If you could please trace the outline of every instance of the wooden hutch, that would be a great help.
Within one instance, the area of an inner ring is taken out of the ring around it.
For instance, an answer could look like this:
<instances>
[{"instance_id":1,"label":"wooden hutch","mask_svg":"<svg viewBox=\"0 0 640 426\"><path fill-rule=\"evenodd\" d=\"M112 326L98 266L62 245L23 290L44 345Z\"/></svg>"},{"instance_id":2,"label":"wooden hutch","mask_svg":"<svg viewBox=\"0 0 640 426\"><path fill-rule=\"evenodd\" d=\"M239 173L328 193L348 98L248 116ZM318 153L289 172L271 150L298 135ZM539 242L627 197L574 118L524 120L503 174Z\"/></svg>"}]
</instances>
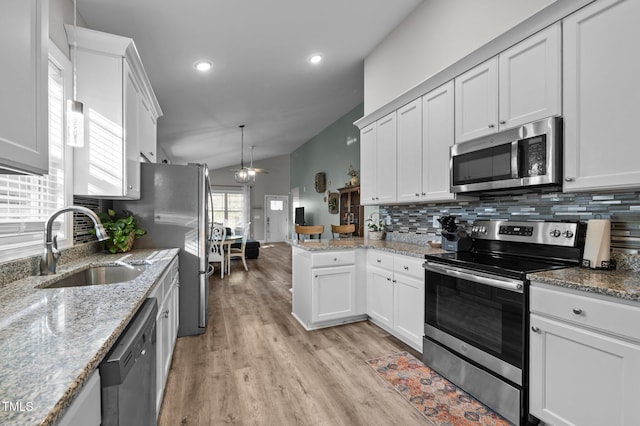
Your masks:
<instances>
[{"instance_id":1,"label":"wooden hutch","mask_svg":"<svg viewBox=\"0 0 640 426\"><path fill-rule=\"evenodd\" d=\"M339 205L340 225L355 223L355 231L353 236L362 237L364 236L364 207L360 203L360 185L356 186L350 186L338 189L339 193Z\"/></svg>"}]
</instances>

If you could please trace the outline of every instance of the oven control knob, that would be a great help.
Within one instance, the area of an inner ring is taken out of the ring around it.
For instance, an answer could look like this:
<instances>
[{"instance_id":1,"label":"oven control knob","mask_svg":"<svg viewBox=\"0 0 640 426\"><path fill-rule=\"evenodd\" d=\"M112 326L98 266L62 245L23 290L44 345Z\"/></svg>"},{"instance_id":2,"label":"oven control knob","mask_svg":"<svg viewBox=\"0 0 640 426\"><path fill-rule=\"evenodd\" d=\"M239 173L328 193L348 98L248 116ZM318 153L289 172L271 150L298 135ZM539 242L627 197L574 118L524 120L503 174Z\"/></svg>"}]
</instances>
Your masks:
<instances>
[{"instance_id":1,"label":"oven control knob","mask_svg":"<svg viewBox=\"0 0 640 426\"><path fill-rule=\"evenodd\" d=\"M571 238L575 235L574 234L571 230L568 230L563 233L563 235L567 238Z\"/></svg>"},{"instance_id":2,"label":"oven control knob","mask_svg":"<svg viewBox=\"0 0 640 426\"><path fill-rule=\"evenodd\" d=\"M561 233L558 229L556 229L550 232L550 236L551 236L555 238L560 237Z\"/></svg>"}]
</instances>

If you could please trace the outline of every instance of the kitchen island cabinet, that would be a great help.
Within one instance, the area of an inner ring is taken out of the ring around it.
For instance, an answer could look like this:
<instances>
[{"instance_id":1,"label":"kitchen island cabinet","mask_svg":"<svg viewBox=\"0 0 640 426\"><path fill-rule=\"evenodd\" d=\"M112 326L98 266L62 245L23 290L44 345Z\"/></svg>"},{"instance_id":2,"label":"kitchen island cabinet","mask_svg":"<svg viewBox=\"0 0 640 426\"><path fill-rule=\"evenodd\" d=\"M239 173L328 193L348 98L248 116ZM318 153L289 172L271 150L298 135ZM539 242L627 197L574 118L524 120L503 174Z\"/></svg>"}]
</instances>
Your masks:
<instances>
[{"instance_id":1,"label":"kitchen island cabinet","mask_svg":"<svg viewBox=\"0 0 640 426\"><path fill-rule=\"evenodd\" d=\"M563 89L565 138L564 143L564 191L586 191L613 190L640 187L640 168L638 164L640 145L634 142L637 138L637 113L640 109L640 60L635 43L640 37L640 28L637 24L637 19L640 14L640 2L631 0L600 0L589 5L566 18L563 22L563 64L564 68Z\"/></svg>"},{"instance_id":2,"label":"kitchen island cabinet","mask_svg":"<svg viewBox=\"0 0 640 426\"><path fill-rule=\"evenodd\" d=\"M362 249L338 250L313 252L299 248L293 246L292 285L292 313L305 329L310 330L366 319L365 308L364 278L361 270L363 262L359 259L364 256Z\"/></svg>"},{"instance_id":3,"label":"kitchen island cabinet","mask_svg":"<svg viewBox=\"0 0 640 426\"><path fill-rule=\"evenodd\" d=\"M547 424L556 426L589 424L626 425L640 424L640 413L637 409L637 403L640 399L640 337L637 325L640 320L640 306L637 302L552 286L538 282L532 282L530 309L530 412Z\"/></svg>"},{"instance_id":4,"label":"kitchen island cabinet","mask_svg":"<svg viewBox=\"0 0 640 426\"><path fill-rule=\"evenodd\" d=\"M42 175L48 173L49 162L48 149L48 86L47 82L49 22L49 0L3 0L0 16L0 52L3 58L0 92L2 99L0 106L0 172L22 172Z\"/></svg>"}]
</instances>

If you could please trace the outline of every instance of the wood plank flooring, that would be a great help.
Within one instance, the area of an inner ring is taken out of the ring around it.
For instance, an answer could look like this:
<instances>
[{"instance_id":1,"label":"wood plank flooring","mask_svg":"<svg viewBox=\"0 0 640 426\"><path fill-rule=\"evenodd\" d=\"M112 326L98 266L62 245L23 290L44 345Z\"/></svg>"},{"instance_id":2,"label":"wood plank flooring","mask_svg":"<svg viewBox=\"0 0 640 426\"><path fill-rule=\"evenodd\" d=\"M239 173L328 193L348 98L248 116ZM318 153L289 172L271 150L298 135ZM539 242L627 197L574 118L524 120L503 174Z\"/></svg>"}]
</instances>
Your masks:
<instances>
[{"instance_id":1,"label":"wood plank flooring","mask_svg":"<svg viewBox=\"0 0 640 426\"><path fill-rule=\"evenodd\" d=\"M217 272L210 278L209 321L206 332L202 335L178 338L159 419L159 425L216 425L227 424L250 425L429 425L428 421L405 400L378 377L365 360L407 349L417 357L422 357L401 342L367 321L308 332L291 316L291 248L286 243L262 245L258 259L248 261L249 271L245 272L240 261L232 264L232 274L221 279Z\"/></svg>"}]
</instances>

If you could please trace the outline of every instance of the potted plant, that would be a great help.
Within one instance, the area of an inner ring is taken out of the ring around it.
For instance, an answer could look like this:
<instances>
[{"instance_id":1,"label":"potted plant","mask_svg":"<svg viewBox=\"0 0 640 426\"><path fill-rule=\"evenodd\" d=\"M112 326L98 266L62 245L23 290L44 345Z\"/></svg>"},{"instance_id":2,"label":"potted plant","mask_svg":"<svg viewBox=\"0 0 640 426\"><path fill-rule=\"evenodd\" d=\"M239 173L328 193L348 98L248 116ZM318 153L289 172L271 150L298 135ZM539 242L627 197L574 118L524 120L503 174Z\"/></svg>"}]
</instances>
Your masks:
<instances>
[{"instance_id":1,"label":"potted plant","mask_svg":"<svg viewBox=\"0 0 640 426\"><path fill-rule=\"evenodd\" d=\"M139 227L135 218L131 212L124 211L124 216L120 217L116 217L115 210L109 209L107 213L102 212L98 214L104 228L108 232L109 238L102 242L103 247L112 253L125 252L131 250L134 240L145 234L145 230Z\"/></svg>"},{"instance_id":2,"label":"potted plant","mask_svg":"<svg viewBox=\"0 0 640 426\"><path fill-rule=\"evenodd\" d=\"M384 224L381 218L378 216L377 220L374 220L373 214L366 220L368 231L368 238L372 240L383 240L385 231Z\"/></svg>"}]
</instances>

